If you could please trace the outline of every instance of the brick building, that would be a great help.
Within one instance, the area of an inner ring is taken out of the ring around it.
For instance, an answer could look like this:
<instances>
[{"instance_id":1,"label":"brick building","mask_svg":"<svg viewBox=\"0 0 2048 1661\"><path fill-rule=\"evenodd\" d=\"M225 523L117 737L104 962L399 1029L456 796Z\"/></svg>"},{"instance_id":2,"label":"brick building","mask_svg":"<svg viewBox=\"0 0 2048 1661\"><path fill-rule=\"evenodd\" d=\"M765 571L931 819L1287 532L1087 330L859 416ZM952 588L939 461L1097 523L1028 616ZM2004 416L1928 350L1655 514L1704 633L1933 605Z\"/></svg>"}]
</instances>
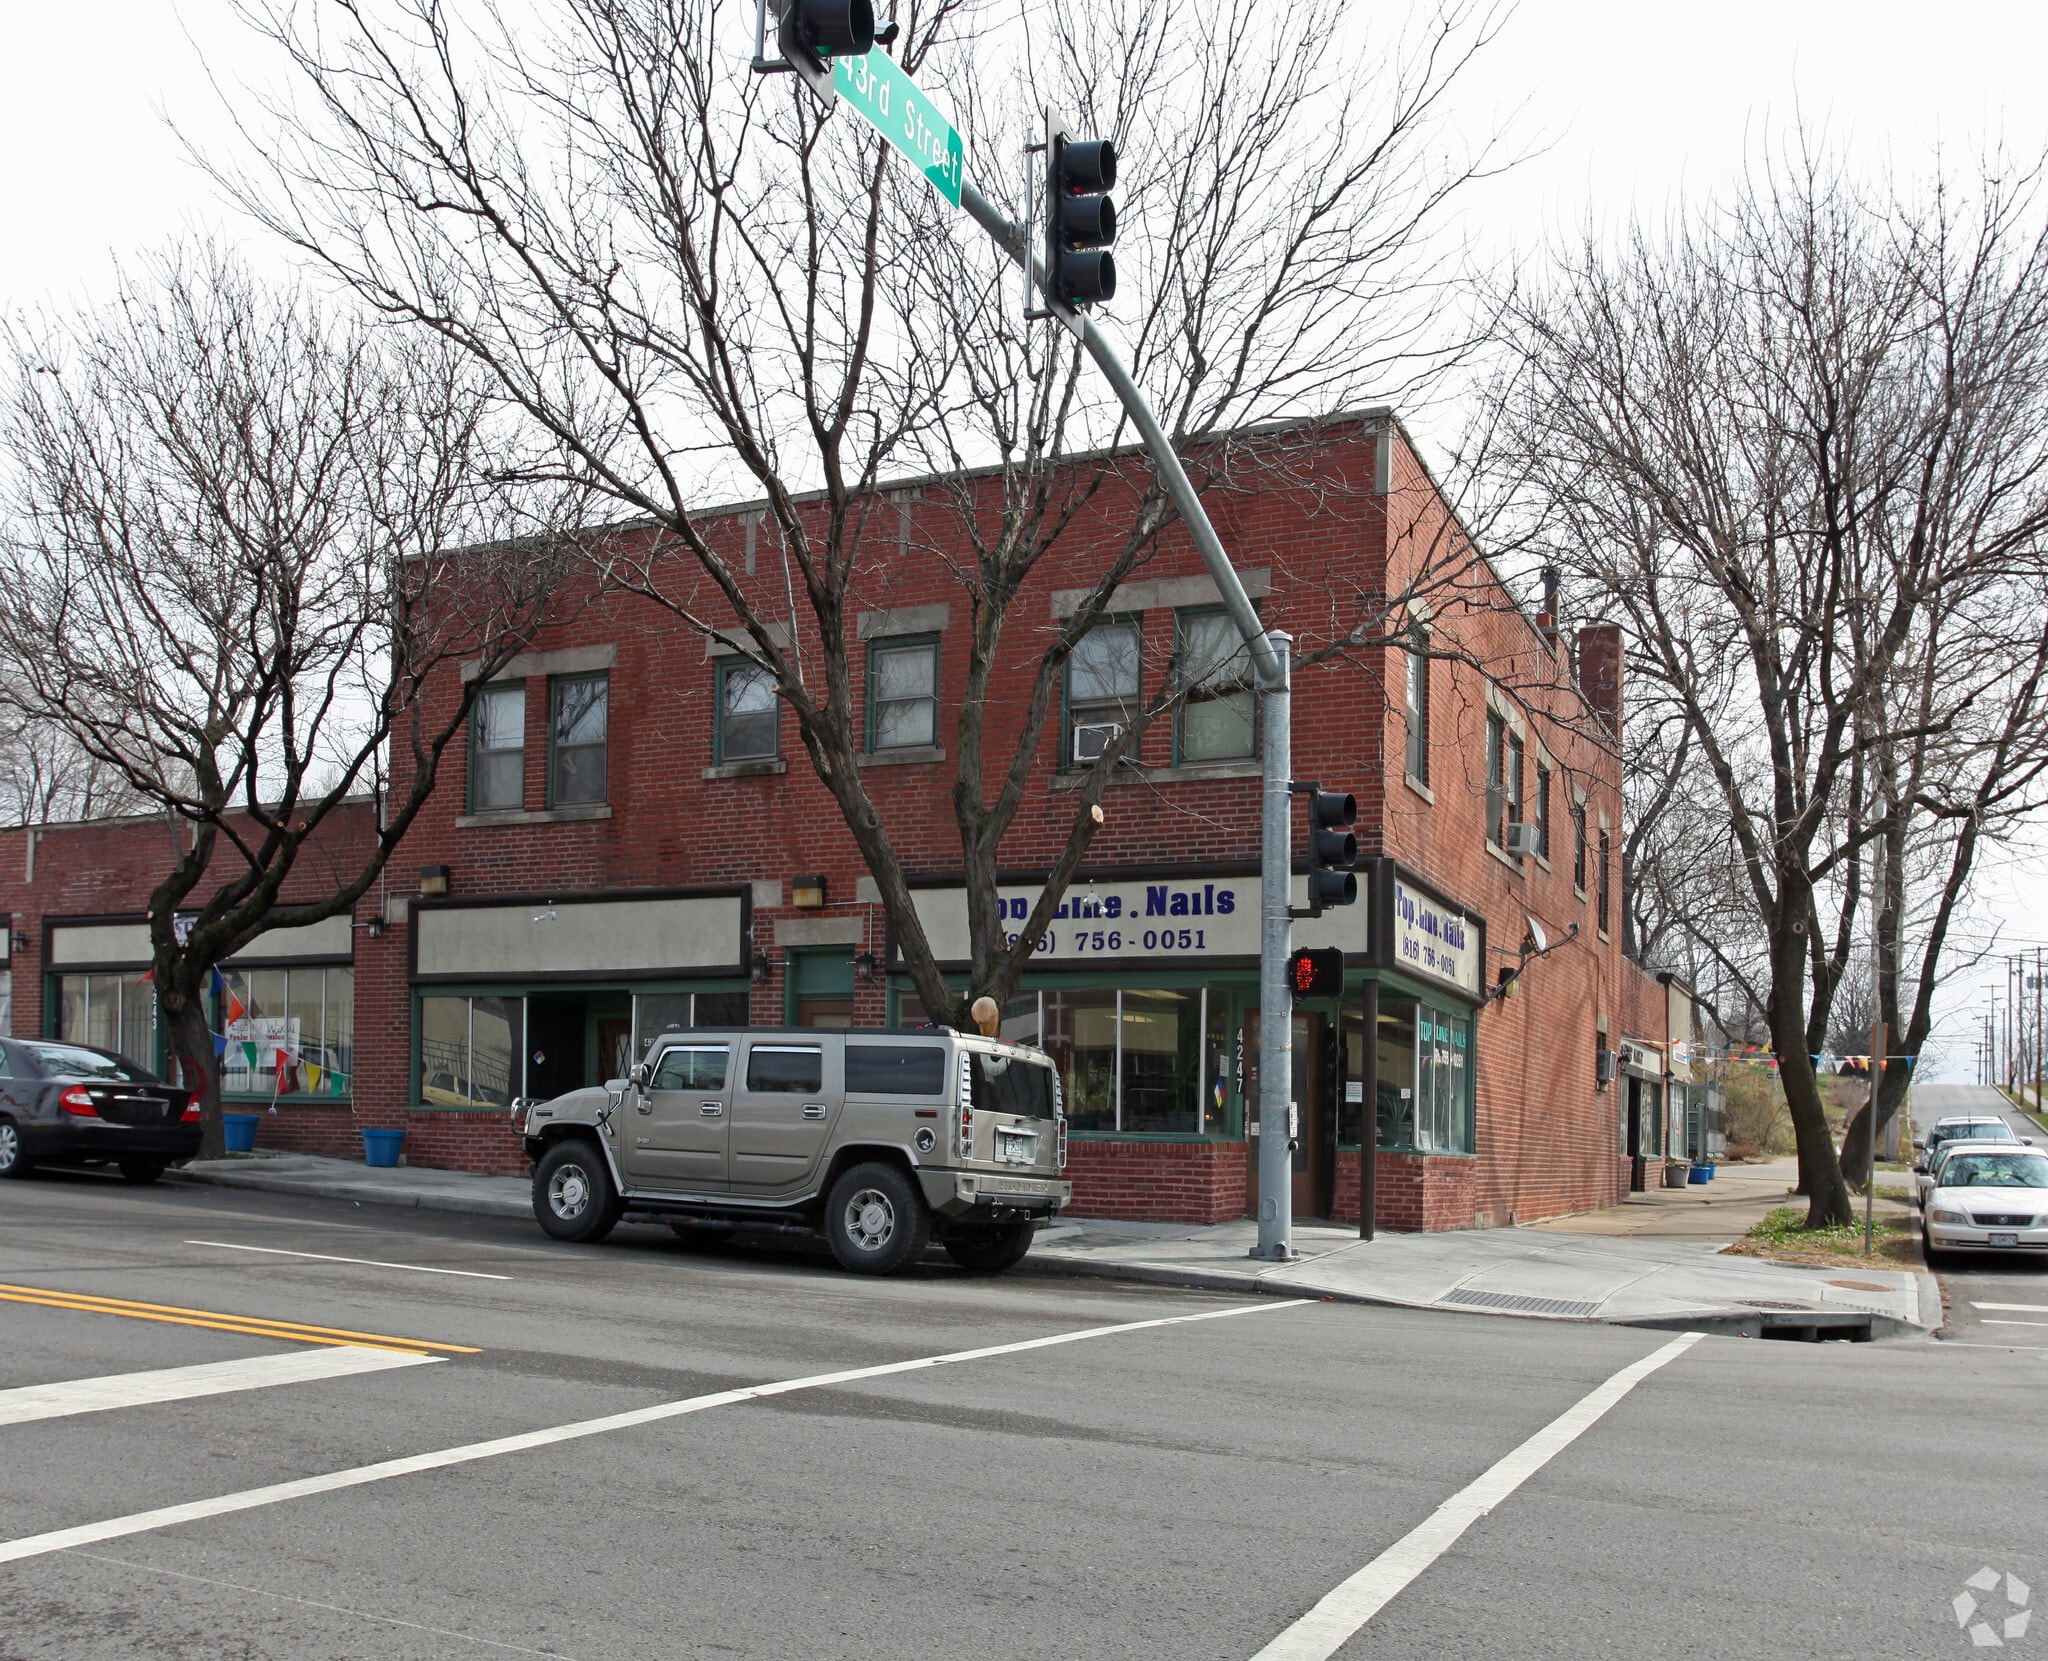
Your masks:
<instances>
[{"instance_id":1,"label":"brick building","mask_svg":"<svg viewBox=\"0 0 2048 1661\"><path fill-rule=\"evenodd\" d=\"M1332 423L1241 436L1210 510L1264 616L1313 657L1295 676L1294 774L1358 796L1362 902L1297 926L1297 943L1346 949L1345 994L1295 1009L1296 1212L1356 1220L1364 1139L1374 1127L1380 1224L1396 1229L1486 1226L1610 1204L1631 1180L1630 1152L1662 1154L1675 999L1619 949L1621 640L1524 611L1466 539L1394 417L1377 410ZM467 753L410 831L378 907L227 967L239 1023L223 1034L258 1054L226 1082L267 1109L264 1143L353 1155L362 1124L405 1125L413 1163L523 1170L503 1105L616 1075L665 1025L914 1023L924 1019L852 841L777 703L737 644L689 631L643 598L590 592L482 691ZM1103 794L1106 823L1003 1024L1053 1054L1065 1083L1076 1212L1205 1222L1243 1214L1255 1201L1256 1145L1245 1110L1257 1098L1258 776L1256 704L1193 546L1170 531L1076 658L1005 852L1005 899L1023 918L1073 814L1077 758L1166 675L1195 675L1195 696L1154 726ZM855 631L866 657L864 772L941 958L965 963L966 930L948 746L974 598L947 560L995 478L897 486L877 500ZM13 913L13 1030L144 1043L133 947L158 820L0 834L0 907ZM1115 454L1075 465L1101 471L1100 485L1012 610L1020 675L1129 524L1143 465ZM758 503L703 516L709 534L781 617L785 575ZM1403 643L1332 649L1359 616L1399 594ZM1008 704L990 696L987 744L997 754L1018 730ZM704 580L692 601L718 623L717 592ZM114 1026L94 998L114 987Z\"/></svg>"}]
</instances>

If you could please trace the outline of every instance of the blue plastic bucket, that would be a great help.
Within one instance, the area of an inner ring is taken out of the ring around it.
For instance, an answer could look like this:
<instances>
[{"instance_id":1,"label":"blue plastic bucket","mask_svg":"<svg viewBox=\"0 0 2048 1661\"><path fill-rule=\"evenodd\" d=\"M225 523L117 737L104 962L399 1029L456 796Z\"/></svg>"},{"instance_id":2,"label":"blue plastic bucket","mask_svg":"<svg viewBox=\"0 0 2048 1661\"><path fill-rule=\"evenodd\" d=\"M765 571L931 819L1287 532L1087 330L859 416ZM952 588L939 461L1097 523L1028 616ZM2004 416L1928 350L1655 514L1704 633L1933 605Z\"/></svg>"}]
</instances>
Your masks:
<instances>
[{"instance_id":1,"label":"blue plastic bucket","mask_svg":"<svg viewBox=\"0 0 2048 1661\"><path fill-rule=\"evenodd\" d=\"M404 1129L362 1127L360 1132L365 1146L366 1164L373 1167L397 1167L402 1143L406 1133Z\"/></svg>"},{"instance_id":2,"label":"blue plastic bucket","mask_svg":"<svg viewBox=\"0 0 2048 1661\"><path fill-rule=\"evenodd\" d=\"M226 1151L232 1152L249 1152L253 1150L257 1129L260 1122L260 1114L224 1113L223 1118Z\"/></svg>"},{"instance_id":3,"label":"blue plastic bucket","mask_svg":"<svg viewBox=\"0 0 2048 1661\"><path fill-rule=\"evenodd\" d=\"M1696 1163L1690 1167L1687 1180L1690 1185L1705 1185L1711 1178L1713 1167Z\"/></svg>"}]
</instances>

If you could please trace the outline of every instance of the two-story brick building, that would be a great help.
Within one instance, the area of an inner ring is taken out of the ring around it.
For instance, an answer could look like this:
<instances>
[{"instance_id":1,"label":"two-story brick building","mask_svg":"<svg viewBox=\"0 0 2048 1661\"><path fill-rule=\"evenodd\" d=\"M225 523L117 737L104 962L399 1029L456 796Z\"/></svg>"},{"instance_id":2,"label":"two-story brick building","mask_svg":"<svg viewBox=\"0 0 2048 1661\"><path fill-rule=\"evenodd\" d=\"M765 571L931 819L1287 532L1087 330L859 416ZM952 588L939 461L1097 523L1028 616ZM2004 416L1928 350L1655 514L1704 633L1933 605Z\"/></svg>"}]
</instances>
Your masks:
<instances>
[{"instance_id":1,"label":"two-story brick building","mask_svg":"<svg viewBox=\"0 0 2048 1661\"><path fill-rule=\"evenodd\" d=\"M1629 1151L1661 1151L1668 998L1619 948L1620 637L1607 629L1562 636L1551 613L1527 614L1464 533L1389 412L1272 432L1239 455L1210 510L1266 620L1296 637L1294 774L1358 796L1362 902L1297 926L1297 942L1347 951L1344 993L1294 1010L1297 1212L1355 1220L1365 1138L1377 1143L1380 1224L1403 1229L1498 1224L1610 1203L1630 1180ZM844 1025L921 1022L872 881L763 674L732 639L693 632L642 598L594 590L481 691L467 754L411 830L383 901L334 934L233 983L242 1044L258 1018L272 1046L230 1082L270 1106L266 1142L352 1154L361 1124L406 1125L414 1162L521 1169L504 1104L618 1074L664 1026L745 1021ZM1075 657L1004 856L1006 902L1021 920L1064 838L1084 757L1169 675L1198 675L1180 708L1151 727L1103 795L1107 820L1005 1019L1005 1031L1050 1051L1065 1081L1077 1212L1206 1221L1242 1214L1254 1200L1259 828L1256 700L1198 557L1172 530ZM950 752L975 598L955 559L986 478L895 486L876 506L883 531L852 628L865 660L863 776L912 878L921 920L940 957L962 967L968 950ZM122 972L106 933L140 905L131 881L53 887L52 859L80 831L45 831L31 876L0 837L0 904L15 914L15 1030L105 1035L73 981ZM1079 463L1106 477L1015 604L1019 675L1087 589L1143 486L1142 468L1120 454ZM751 503L702 517L797 649L816 635L788 606L771 530ZM1336 647L1394 594L1400 638ZM988 698L990 750L1015 739L1018 700ZM345 1046L333 1010L343 968L350 998ZM327 1083L272 1064L287 1045Z\"/></svg>"}]
</instances>

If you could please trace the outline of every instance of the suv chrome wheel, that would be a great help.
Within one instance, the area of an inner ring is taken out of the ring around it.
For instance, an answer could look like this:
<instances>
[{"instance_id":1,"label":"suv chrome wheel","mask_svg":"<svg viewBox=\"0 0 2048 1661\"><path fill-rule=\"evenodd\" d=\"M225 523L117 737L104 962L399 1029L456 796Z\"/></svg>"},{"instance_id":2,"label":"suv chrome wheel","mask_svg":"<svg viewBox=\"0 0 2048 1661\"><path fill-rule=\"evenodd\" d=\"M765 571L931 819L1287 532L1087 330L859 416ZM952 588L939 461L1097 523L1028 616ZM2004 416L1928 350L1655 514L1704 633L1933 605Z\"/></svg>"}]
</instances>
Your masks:
<instances>
[{"instance_id":1,"label":"suv chrome wheel","mask_svg":"<svg viewBox=\"0 0 2048 1661\"><path fill-rule=\"evenodd\" d=\"M558 1168L551 1178L548 1189L549 1204L555 1215L565 1221L574 1221L582 1215L590 1200L590 1186L585 1172L576 1165L570 1164Z\"/></svg>"},{"instance_id":2,"label":"suv chrome wheel","mask_svg":"<svg viewBox=\"0 0 2048 1661\"><path fill-rule=\"evenodd\" d=\"M863 1252L879 1252L885 1249L896 1231L896 1215L890 1196L875 1188L864 1188L853 1195L846 1204L845 1231L850 1243Z\"/></svg>"}]
</instances>

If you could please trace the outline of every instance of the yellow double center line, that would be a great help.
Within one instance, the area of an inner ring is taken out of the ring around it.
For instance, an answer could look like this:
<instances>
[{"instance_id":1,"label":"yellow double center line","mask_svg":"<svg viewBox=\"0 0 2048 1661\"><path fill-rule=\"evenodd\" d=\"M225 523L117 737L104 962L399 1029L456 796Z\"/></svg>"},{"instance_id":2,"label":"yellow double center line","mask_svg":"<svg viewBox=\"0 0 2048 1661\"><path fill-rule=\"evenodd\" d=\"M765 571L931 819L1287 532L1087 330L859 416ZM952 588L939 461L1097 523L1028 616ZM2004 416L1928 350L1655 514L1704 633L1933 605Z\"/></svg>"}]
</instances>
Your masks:
<instances>
[{"instance_id":1,"label":"yellow double center line","mask_svg":"<svg viewBox=\"0 0 2048 1661\"><path fill-rule=\"evenodd\" d=\"M236 1314L153 1304L81 1293L0 1283L0 1300L38 1306L126 1317L299 1343L370 1348L411 1354L481 1354L478 1348L389 1335L357 1332Z\"/></svg>"}]
</instances>

